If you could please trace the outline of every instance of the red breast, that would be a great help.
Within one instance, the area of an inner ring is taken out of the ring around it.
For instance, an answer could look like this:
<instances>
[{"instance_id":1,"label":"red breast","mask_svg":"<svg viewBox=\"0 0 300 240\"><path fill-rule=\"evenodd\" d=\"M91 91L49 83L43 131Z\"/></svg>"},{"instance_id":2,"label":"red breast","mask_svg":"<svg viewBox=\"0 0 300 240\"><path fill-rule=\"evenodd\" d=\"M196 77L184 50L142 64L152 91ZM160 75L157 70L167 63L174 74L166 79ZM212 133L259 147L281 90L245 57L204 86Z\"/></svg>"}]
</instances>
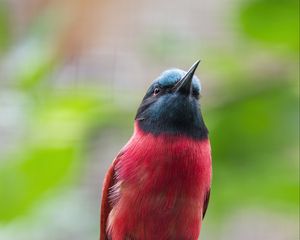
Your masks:
<instances>
[{"instance_id":1,"label":"red breast","mask_svg":"<svg viewBox=\"0 0 300 240\"><path fill-rule=\"evenodd\" d=\"M155 239L180 239L180 236L184 236L184 239L197 239L199 234L204 203L206 195L210 188L211 178L211 163L210 144L208 139L197 140L184 136L176 136L165 134L158 135L156 136L150 133L144 133L135 123L135 130L132 138L122 151L123 153L120 157L116 165L116 173L118 185L114 190L115 192L111 194L118 197L119 191L122 191L122 198L118 199L117 204L109 215L108 228L112 235L113 239L124 239L120 237L129 232L139 239L151 239L146 236L155 236Z\"/></svg>"}]
</instances>

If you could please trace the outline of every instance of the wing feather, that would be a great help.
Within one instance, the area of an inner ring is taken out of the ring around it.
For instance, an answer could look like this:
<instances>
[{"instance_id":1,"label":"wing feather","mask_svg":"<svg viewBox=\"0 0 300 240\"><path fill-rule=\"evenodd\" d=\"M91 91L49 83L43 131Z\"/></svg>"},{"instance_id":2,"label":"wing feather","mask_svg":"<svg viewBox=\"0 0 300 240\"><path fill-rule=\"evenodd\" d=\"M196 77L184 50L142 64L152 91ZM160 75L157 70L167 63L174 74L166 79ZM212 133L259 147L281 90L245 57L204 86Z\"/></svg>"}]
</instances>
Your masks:
<instances>
[{"instance_id":1,"label":"wing feather","mask_svg":"<svg viewBox=\"0 0 300 240\"><path fill-rule=\"evenodd\" d=\"M111 201L112 196L111 195L111 190L114 186L116 182L116 172L115 168L117 163L118 162L121 155L123 155L122 151L116 158L113 162L106 174L103 185L102 194L101 206L100 221L100 240L107 240L109 239L106 232L107 227L107 223L108 217L113 207L113 203L116 201Z\"/></svg>"},{"instance_id":2,"label":"wing feather","mask_svg":"<svg viewBox=\"0 0 300 240\"><path fill-rule=\"evenodd\" d=\"M206 194L204 203L203 208L203 214L202 219L204 219L208 206L210 197L210 189L209 189Z\"/></svg>"}]
</instances>

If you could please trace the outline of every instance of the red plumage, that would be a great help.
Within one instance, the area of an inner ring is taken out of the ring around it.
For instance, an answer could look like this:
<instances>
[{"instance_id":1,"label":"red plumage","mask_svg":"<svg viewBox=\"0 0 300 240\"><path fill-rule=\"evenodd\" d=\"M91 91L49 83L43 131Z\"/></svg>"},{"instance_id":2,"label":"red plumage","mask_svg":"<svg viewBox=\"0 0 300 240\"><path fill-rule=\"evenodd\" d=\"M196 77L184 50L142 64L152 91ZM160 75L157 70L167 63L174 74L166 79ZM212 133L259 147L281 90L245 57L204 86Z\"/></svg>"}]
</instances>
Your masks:
<instances>
[{"instance_id":1,"label":"red plumage","mask_svg":"<svg viewBox=\"0 0 300 240\"><path fill-rule=\"evenodd\" d=\"M182 239L197 240L200 233L201 223L207 207L211 182L211 155L209 139L196 139L185 136L181 136L164 133L156 135L142 131L136 122L133 136L115 159L106 176L103 187L101 211L101 227L100 240L108 239L119 240L129 239L142 240L155 240Z\"/></svg>"}]
</instances>

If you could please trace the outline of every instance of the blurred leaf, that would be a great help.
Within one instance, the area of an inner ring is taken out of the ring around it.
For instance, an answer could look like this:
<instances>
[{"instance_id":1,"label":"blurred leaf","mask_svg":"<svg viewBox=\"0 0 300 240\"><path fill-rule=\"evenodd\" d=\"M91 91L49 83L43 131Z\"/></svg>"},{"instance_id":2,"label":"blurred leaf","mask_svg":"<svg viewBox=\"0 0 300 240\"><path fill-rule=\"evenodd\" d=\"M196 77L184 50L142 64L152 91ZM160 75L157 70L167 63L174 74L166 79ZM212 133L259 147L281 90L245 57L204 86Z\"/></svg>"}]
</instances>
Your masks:
<instances>
[{"instance_id":1,"label":"blurred leaf","mask_svg":"<svg viewBox=\"0 0 300 240\"><path fill-rule=\"evenodd\" d=\"M45 145L36 147L32 146L20 153L21 157L15 162L0 168L0 176L1 180L0 185L0 194L1 200L0 213L1 211L0 222L8 222L19 216L21 216L27 211L50 189L58 185L69 172L72 165L78 154L78 146L74 145L74 146L53 147Z\"/></svg>"},{"instance_id":2,"label":"blurred leaf","mask_svg":"<svg viewBox=\"0 0 300 240\"><path fill-rule=\"evenodd\" d=\"M0 167L0 222L8 222L22 215L31 209L37 201L43 197L45 193L56 188L69 179L74 173L76 165L78 170L79 159L83 159L82 155L85 141L89 130L96 126L100 128L112 123L117 111L115 105L108 101L101 100L99 92L91 91L70 91L66 94L61 95L55 94L50 94L46 95L45 102L39 105L32 116L32 125L27 129L28 135L19 152L15 154L16 158L9 161L4 161Z\"/></svg>"},{"instance_id":3,"label":"blurred leaf","mask_svg":"<svg viewBox=\"0 0 300 240\"><path fill-rule=\"evenodd\" d=\"M11 42L11 26L9 16L10 18L8 8L5 1L0 1L0 53L7 49L9 46Z\"/></svg>"},{"instance_id":4,"label":"blurred leaf","mask_svg":"<svg viewBox=\"0 0 300 240\"><path fill-rule=\"evenodd\" d=\"M268 47L272 46L283 47L298 53L299 45L299 1L295 0L291 0L283 2L279 0L250 0L241 8L240 19L243 30L246 35L253 39L267 44Z\"/></svg>"},{"instance_id":5,"label":"blurred leaf","mask_svg":"<svg viewBox=\"0 0 300 240\"><path fill-rule=\"evenodd\" d=\"M225 139L219 139L215 143L219 154L224 158L239 160L241 157L253 159L253 154L271 154L275 151L280 151L296 141L298 133L294 130L297 125L297 99L291 89L283 85L268 89L254 95L246 95L246 98L237 100L225 106L210 117L218 119L217 127L219 131L215 133L222 133L222 138L230 137L234 142L242 138L244 144L232 145L232 141L222 141ZM234 123L235 128L227 127Z\"/></svg>"},{"instance_id":6,"label":"blurred leaf","mask_svg":"<svg viewBox=\"0 0 300 240\"><path fill-rule=\"evenodd\" d=\"M17 81L17 85L23 90L32 90L37 86L51 74L58 62L56 60L51 53L51 49L48 47L32 39L24 42L22 46L17 49L18 61L14 63L14 68L19 70L15 74L15 78Z\"/></svg>"},{"instance_id":7,"label":"blurred leaf","mask_svg":"<svg viewBox=\"0 0 300 240\"><path fill-rule=\"evenodd\" d=\"M240 98L235 101L229 102L221 107L213 110L208 113L208 124L210 127L214 166L214 178L212 204L215 205L211 208L220 213L223 210L243 206L243 204L268 204L275 207L283 204L286 206L297 206L299 199L298 192L297 149L299 136L297 127L299 119L298 112L298 99L294 91L295 86L288 81L284 81L281 85L274 85L262 90L251 95L252 89L248 87L244 98Z\"/></svg>"},{"instance_id":8,"label":"blurred leaf","mask_svg":"<svg viewBox=\"0 0 300 240\"><path fill-rule=\"evenodd\" d=\"M7 81L12 81L12 86L21 90L26 91L30 91L35 89L40 86L43 81L49 78L54 71L60 62L58 58L55 55L52 48L46 45L34 38L25 38L7 54L5 61L5 69L7 73Z\"/></svg>"}]
</instances>

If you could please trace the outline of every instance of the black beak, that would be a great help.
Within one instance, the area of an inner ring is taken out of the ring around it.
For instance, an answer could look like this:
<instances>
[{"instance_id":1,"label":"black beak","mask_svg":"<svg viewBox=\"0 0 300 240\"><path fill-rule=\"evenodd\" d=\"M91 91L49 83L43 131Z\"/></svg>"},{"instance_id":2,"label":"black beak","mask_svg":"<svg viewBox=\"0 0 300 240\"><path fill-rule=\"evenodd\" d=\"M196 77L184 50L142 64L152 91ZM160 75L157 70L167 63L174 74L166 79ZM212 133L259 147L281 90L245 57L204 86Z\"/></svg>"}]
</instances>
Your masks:
<instances>
[{"instance_id":1,"label":"black beak","mask_svg":"<svg viewBox=\"0 0 300 240\"><path fill-rule=\"evenodd\" d=\"M176 92L181 92L179 93L183 94L187 96L192 94L192 80L195 72L200 62L200 60L198 60L198 61L194 63L190 69L188 71L184 77L178 82L176 84L174 88Z\"/></svg>"}]
</instances>

